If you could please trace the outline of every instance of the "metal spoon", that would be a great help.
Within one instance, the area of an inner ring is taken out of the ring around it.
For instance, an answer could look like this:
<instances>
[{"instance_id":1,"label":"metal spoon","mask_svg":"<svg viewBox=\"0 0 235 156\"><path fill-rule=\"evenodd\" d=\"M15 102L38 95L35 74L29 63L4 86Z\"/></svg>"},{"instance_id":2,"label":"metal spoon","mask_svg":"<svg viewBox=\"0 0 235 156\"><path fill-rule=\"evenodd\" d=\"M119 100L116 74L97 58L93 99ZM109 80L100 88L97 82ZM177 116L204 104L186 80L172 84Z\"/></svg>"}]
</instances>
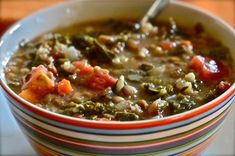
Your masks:
<instances>
[{"instance_id":1,"label":"metal spoon","mask_svg":"<svg viewBox=\"0 0 235 156\"><path fill-rule=\"evenodd\" d=\"M171 0L155 0L153 4L151 6L147 12L142 18L140 22L142 23L140 24L146 23L150 20L148 19L151 19L157 16L165 7L169 2Z\"/></svg>"}]
</instances>

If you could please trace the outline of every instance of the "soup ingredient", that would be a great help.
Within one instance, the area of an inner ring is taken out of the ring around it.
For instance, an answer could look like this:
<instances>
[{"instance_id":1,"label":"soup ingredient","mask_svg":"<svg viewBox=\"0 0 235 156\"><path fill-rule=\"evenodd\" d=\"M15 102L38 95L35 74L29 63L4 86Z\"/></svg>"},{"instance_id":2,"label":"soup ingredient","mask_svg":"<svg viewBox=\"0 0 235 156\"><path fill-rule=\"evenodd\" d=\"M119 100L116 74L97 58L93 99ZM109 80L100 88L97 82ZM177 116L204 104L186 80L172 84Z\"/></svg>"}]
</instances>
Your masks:
<instances>
[{"instance_id":1,"label":"soup ingredient","mask_svg":"<svg viewBox=\"0 0 235 156\"><path fill-rule=\"evenodd\" d=\"M205 81L211 81L211 79L221 79L228 75L229 72L227 68L223 63L217 60L214 60L207 57L198 56L194 56L191 61L191 68L195 70L199 75L200 78Z\"/></svg>"},{"instance_id":2,"label":"soup ingredient","mask_svg":"<svg viewBox=\"0 0 235 156\"><path fill-rule=\"evenodd\" d=\"M38 98L39 99L42 98L42 97L51 92L53 92L55 84L54 79L55 79L52 73L47 70L43 65L41 65L37 67L32 69L32 72L30 73L30 77L28 81L23 85L22 89L23 89L21 93L19 95L27 100L28 98L28 100L36 102ZM28 94L30 95L25 95ZM30 97L31 96L33 97Z\"/></svg>"},{"instance_id":3,"label":"soup ingredient","mask_svg":"<svg viewBox=\"0 0 235 156\"><path fill-rule=\"evenodd\" d=\"M97 90L103 90L107 88L108 87L112 87L116 82L116 81L113 77L109 75L107 70L97 69L99 70L95 70L95 71L89 80L88 79L87 85L89 88Z\"/></svg>"},{"instance_id":4,"label":"soup ingredient","mask_svg":"<svg viewBox=\"0 0 235 156\"><path fill-rule=\"evenodd\" d=\"M73 90L72 86L71 85L69 80L64 79L60 81L57 86L57 90L58 94L62 96L71 94Z\"/></svg>"},{"instance_id":5,"label":"soup ingredient","mask_svg":"<svg viewBox=\"0 0 235 156\"><path fill-rule=\"evenodd\" d=\"M41 97L34 91L31 89L25 89L20 92L22 93L18 93L20 94L18 95L27 101L33 103L35 103L39 101Z\"/></svg>"},{"instance_id":6,"label":"soup ingredient","mask_svg":"<svg viewBox=\"0 0 235 156\"><path fill-rule=\"evenodd\" d=\"M90 65L86 62L88 61L82 60L84 61L75 61L71 64L73 64L75 68L75 73L77 73L81 75L93 74L92 73L94 72L94 68Z\"/></svg>"}]
</instances>

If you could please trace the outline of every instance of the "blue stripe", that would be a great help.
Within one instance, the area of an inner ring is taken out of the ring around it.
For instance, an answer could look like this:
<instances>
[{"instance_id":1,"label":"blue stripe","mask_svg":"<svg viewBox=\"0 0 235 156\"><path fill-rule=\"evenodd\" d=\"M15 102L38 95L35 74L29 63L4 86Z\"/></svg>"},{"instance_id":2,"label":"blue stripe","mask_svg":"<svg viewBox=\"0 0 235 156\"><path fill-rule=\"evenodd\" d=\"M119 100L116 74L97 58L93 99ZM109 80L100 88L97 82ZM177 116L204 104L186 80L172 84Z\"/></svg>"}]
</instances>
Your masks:
<instances>
[{"instance_id":1,"label":"blue stripe","mask_svg":"<svg viewBox=\"0 0 235 156\"><path fill-rule=\"evenodd\" d=\"M223 122L226 115L225 115L215 124L205 131L203 131L191 137L186 140L177 141L172 144L172 143L164 145L151 146L151 147L136 149L130 152L130 150L126 149L125 151L124 149L120 151L116 149L105 149L105 150L93 148L91 147L86 147L68 144L69 143L62 143L58 141L53 139L49 139L49 138L35 131L34 131L29 127L20 121L18 120L21 124L21 126L34 136L35 138L39 138L44 140L45 142L49 142L56 145L56 146L60 146L68 148L71 150L77 150L85 152L94 151L94 149L96 153L103 154L110 154L114 152L117 154L124 154L128 152L128 153L133 154L137 154L153 152L167 150L171 148L172 148L186 144L211 132L215 129ZM110 146L110 144L109 143L105 143L107 144L102 146ZM157 141L158 140L154 141L157 142ZM126 142L123 143L126 144ZM145 142L142 143L145 144Z\"/></svg>"},{"instance_id":2,"label":"blue stripe","mask_svg":"<svg viewBox=\"0 0 235 156\"><path fill-rule=\"evenodd\" d=\"M119 136L121 135L123 136L128 135L143 134L155 132L159 132L167 130L175 129L175 128L187 125L199 120L206 116L207 116L218 110L222 107L227 104L232 104L232 102L235 98L235 94L231 96L222 103L221 104L205 113L187 120L172 124L171 124L164 126L159 126L151 128L147 128L138 130L139 129L133 130L104 130L80 127L81 126L73 126L47 119L48 118L44 118L25 109L21 106L17 104L15 104L8 99L11 103L13 105L20 110L29 116L33 118L49 125L55 126L55 127L64 129L76 132L78 132L90 134L111 135L113 136L115 135Z\"/></svg>"}]
</instances>

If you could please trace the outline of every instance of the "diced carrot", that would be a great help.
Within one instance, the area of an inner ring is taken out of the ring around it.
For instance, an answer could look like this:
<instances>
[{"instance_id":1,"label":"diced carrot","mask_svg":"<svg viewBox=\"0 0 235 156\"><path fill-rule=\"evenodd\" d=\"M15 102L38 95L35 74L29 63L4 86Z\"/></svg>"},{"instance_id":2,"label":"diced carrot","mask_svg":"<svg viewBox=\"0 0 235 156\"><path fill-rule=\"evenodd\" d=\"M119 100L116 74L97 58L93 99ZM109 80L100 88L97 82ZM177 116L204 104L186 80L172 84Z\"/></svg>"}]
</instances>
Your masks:
<instances>
[{"instance_id":1,"label":"diced carrot","mask_svg":"<svg viewBox=\"0 0 235 156\"><path fill-rule=\"evenodd\" d=\"M24 89L26 90L22 90L20 94L18 95L27 101L33 103L38 102L40 99L41 98L40 95L39 95L30 89Z\"/></svg>"},{"instance_id":2,"label":"diced carrot","mask_svg":"<svg viewBox=\"0 0 235 156\"><path fill-rule=\"evenodd\" d=\"M41 72L39 74L31 78L29 82L28 83L28 88L30 88L34 90L41 91L51 90L54 86L54 85L51 80L45 73Z\"/></svg>"},{"instance_id":3,"label":"diced carrot","mask_svg":"<svg viewBox=\"0 0 235 156\"><path fill-rule=\"evenodd\" d=\"M94 72L94 68L89 64L85 61L84 60L82 61L75 61L72 63L76 68L75 72L79 74L80 75L85 75L92 74Z\"/></svg>"},{"instance_id":4,"label":"diced carrot","mask_svg":"<svg viewBox=\"0 0 235 156\"><path fill-rule=\"evenodd\" d=\"M60 81L57 86L57 90L58 94L62 96L70 94L73 90L73 89L69 80L64 79Z\"/></svg>"},{"instance_id":5,"label":"diced carrot","mask_svg":"<svg viewBox=\"0 0 235 156\"><path fill-rule=\"evenodd\" d=\"M23 87L23 89L27 88L30 89L36 93L37 93L43 96L44 95L53 91L54 91L54 86L55 86L54 82L54 78L52 73L47 71L47 69L42 65L39 66L32 70L30 79L29 80Z\"/></svg>"}]
</instances>

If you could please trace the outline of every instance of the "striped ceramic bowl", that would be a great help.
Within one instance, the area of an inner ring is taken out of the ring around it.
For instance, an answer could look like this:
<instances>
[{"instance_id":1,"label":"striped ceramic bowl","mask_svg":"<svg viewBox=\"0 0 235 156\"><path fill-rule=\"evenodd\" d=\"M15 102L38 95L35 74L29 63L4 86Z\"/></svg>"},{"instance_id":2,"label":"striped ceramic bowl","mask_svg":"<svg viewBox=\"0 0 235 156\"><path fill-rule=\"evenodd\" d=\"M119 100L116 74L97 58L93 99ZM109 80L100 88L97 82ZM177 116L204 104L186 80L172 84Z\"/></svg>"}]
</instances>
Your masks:
<instances>
[{"instance_id":1,"label":"striped ceramic bowl","mask_svg":"<svg viewBox=\"0 0 235 156\"><path fill-rule=\"evenodd\" d=\"M36 13L20 21L10 28L3 36L0 41L0 58L2 62L0 70L1 75L1 85L13 114L23 131L37 152L42 155L128 155L126 154L141 155L192 155L197 154L204 150L211 141L215 133L221 126L224 119L229 112L235 97L235 83L222 95L210 102L200 107L190 111L161 119L156 119L132 122L116 122L94 121L79 119L53 113L37 107L22 99L18 96L7 86L3 71L6 64L10 57L17 48L18 43L23 39L32 39L41 34L59 27L66 26L76 22L95 20L103 18L134 17L140 17L154 0L128 0L78 0L76 1L70 1L52 7ZM173 17L178 23L190 25L200 22L205 25L205 29L224 44L229 47L235 61L235 34L234 30L221 20L209 14L190 6L173 0L162 13L159 18L166 18Z\"/></svg>"}]
</instances>

